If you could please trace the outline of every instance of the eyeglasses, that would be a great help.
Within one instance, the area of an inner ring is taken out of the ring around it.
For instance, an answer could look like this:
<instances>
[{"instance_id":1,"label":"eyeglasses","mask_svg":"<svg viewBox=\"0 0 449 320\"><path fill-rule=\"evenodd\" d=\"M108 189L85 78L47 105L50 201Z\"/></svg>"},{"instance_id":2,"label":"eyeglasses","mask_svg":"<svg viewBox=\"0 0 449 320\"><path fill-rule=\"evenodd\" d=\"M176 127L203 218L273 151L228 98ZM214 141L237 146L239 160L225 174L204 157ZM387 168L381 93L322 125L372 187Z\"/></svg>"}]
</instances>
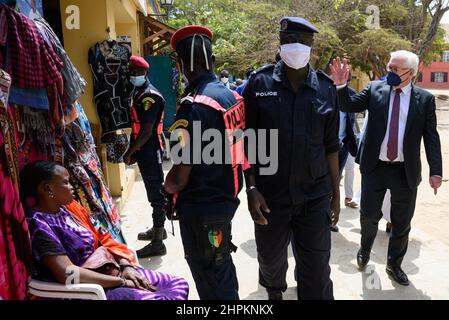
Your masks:
<instances>
[{"instance_id":1,"label":"eyeglasses","mask_svg":"<svg viewBox=\"0 0 449 320\"><path fill-rule=\"evenodd\" d=\"M392 71L396 73L400 73L398 72L404 71L406 72L412 69L410 68L400 68L393 66L387 66L387 71Z\"/></svg>"}]
</instances>

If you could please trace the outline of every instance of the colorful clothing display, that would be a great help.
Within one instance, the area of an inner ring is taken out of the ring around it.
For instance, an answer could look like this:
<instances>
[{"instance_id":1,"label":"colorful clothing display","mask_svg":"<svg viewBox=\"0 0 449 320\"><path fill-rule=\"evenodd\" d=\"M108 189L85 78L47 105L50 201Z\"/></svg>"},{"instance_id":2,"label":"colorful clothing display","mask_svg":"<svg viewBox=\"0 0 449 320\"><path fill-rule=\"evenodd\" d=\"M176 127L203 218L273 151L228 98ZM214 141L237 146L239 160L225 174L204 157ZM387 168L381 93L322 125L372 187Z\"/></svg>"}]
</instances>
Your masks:
<instances>
[{"instance_id":1,"label":"colorful clothing display","mask_svg":"<svg viewBox=\"0 0 449 320\"><path fill-rule=\"evenodd\" d=\"M131 56L131 49L128 45L120 43L114 40L106 40L102 42L95 44L89 51L88 57L94 81L94 99L101 124L104 135L105 134L118 130L131 127L131 121L129 111L132 87L129 82L129 60Z\"/></svg>"},{"instance_id":2,"label":"colorful clothing display","mask_svg":"<svg viewBox=\"0 0 449 320\"><path fill-rule=\"evenodd\" d=\"M67 109L72 109L73 104L79 99L84 92L84 89L87 83L77 70L71 61L57 36L47 22L41 17L34 20L39 29L48 43L54 50L63 63L62 71L61 71L64 83L64 94L66 99ZM65 110L68 114L70 110Z\"/></svg>"},{"instance_id":3,"label":"colorful clothing display","mask_svg":"<svg viewBox=\"0 0 449 320\"><path fill-rule=\"evenodd\" d=\"M56 83L62 83L61 69L63 64L50 45L46 42L33 21L4 4L0 5L0 45L7 47L7 54L0 61L8 67L5 69L11 76L13 85L23 88L30 88L39 89L48 87Z\"/></svg>"},{"instance_id":4,"label":"colorful clothing display","mask_svg":"<svg viewBox=\"0 0 449 320\"><path fill-rule=\"evenodd\" d=\"M56 35L46 21L40 18L32 20L4 4L0 4L0 188L0 299L25 299L26 285L30 273L27 255L32 256L28 238L28 231L17 191L20 185L19 172L26 164L38 160L54 161L66 167L70 174L70 179L76 191L76 199L80 201L97 229L106 231L116 240L124 242L120 227L121 221L110 193L106 186L87 117L77 99L83 94L86 83L69 58ZM128 73L129 47L112 43L110 47L99 45L97 55L89 57L96 61L96 77L103 77L106 84L111 83L109 90L111 104L115 109L110 111L111 118L118 119L130 126L128 112L129 107ZM100 71L102 65L105 69Z\"/></svg>"},{"instance_id":5,"label":"colorful clothing display","mask_svg":"<svg viewBox=\"0 0 449 320\"><path fill-rule=\"evenodd\" d=\"M0 131L0 299L7 300L22 300L26 298L27 289L27 285L30 279L31 265L31 251L29 234L24 212L20 201L18 189L11 176L9 169L7 152L3 138L3 131Z\"/></svg>"},{"instance_id":6,"label":"colorful clothing display","mask_svg":"<svg viewBox=\"0 0 449 320\"><path fill-rule=\"evenodd\" d=\"M60 212L56 214L50 214L34 211L31 212L31 217L28 221L33 242L33 276L39 279L56 281L49 270L43 265L42 261L44 257L52 255L67 255L75 265L80 266L91 256L95 249L96 245L95 234L87 228L76 221L71 213L67 209L61 208ZM107 289L105 290L108 300L183 300L187 299L188 293L188 285L186 280L180 277L170 275L146 269L140 268L136 270L158 289L156 292L152 292L123 287Z\"/></svg>"},{"instance_id":7,"label":"colorful clothing display","mask_svg":"<svg viewBox=\"0 0 449 320\"><path fill-rule=\"evenodd\" d=\"M100 162L95 152L95 147L90 141L84 130L79 119L66 126L66 132L64 138L65 166L71 174L72 184L77 192L77 197L83 204L93 218L113 234L114 238L118 238L120 231L120 218L117 213L112 199L105 185L103 175L102 175Z\"/></svg>"}]
</instances>

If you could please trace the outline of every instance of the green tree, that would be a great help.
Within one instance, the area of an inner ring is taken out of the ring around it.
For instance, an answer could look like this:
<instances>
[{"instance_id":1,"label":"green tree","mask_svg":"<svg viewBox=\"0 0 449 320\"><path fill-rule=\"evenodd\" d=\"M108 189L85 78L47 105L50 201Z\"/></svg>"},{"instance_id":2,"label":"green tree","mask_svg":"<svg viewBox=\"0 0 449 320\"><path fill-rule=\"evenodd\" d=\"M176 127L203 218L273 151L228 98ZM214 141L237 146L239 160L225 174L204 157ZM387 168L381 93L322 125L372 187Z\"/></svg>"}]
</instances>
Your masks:
<instances>
[{"instance_id":1,"label":"green tree","mask_svg":"<svg viewBox=\"0 0 449 320\"><path fill-rule=\"evenodd\" d=\"M389 54L392 50L407 49L415 51L426 64L438 58L444 45L443 34L438 25L443 14L449 10L449 0L426 0L422 1L408 0L281 0L249 0L245 1L229 0L177 0L169 21L175 27L181 27L190 24L200 24L211 28L214 33L214 48L217 69L227 68L234 74L242 76L249 67L256 68L273 61L279 46L279 21L282 16L302 16L314 24L321 31L315 38L312 62L316 67L325 69L331 58L337 55L347 55L354 66L358 66L373 79L385 73ZM373 29L366 23L370 16L365 12L370 4L379 7L379 29Z\"/></svg>"}]
</instances>

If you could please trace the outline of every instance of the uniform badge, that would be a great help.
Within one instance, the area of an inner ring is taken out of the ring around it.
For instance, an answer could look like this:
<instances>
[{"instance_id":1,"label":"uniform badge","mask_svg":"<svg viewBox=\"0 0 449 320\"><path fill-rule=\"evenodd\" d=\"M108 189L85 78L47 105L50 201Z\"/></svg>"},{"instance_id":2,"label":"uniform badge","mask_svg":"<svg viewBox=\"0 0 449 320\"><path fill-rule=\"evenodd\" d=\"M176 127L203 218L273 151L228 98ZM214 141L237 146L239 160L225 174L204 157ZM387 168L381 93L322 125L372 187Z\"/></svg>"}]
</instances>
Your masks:
<instances>
[{"instance_id":1,"label":"uniform badge","mask_svg":"<svg viewBox=\"0 0 449 320\"><path fill-rule=\"evenodd\" d=\"M150 97L147 97L143 99L142 102L144 110L144 111L148 111L155 102L155 100L154 99Z\"/></svg>"},{"instance_id":2,"label":"uniform badge","mask_svg":"<svg viewBox=\"0 0 449 320\"><path fill-rule=\"evenodd\" d=\"M169 132L173 132L175 130L179 128L187 128L188 124L189 124L187 120L185 119L179 119L169 128Z\"/></svg>"},{"instance_id":3,"label":"uniform badge","mask_svg":"<svg viewBox=\"0 0 449 320\"><path fill-rule=\"evenodd\" d=\"M209 241L213 247L217 248L220 247L220 246L222 242L222 230L220 229L212 229L214 230L210 230L208 236Z\"/></svg>"},{"instance_id":4,"label":"uniform badge","mask_svg":"<svg viewBox=\"0 0 449 320\"><path fill-rule=\"evenodd\" d=\"M189 142L190 141L190 137L188 131L185 129L188 127L189 123L186 119L179 119L169 128L169 132L176 135L177 141L180 143L181 147L185 147Z\"/></svg>"},{"instance_id":5,"label":"uniform badge","mask_svg":"<svg viewBox=\"0 0 449 320\"><path fill-rule=\"evenodd\" d=\"M281 26L281 30L283 31L287 30L288 26L288 22L289 21L285 20L283 22L282 20Z\"/></svg>"}]
</instances>

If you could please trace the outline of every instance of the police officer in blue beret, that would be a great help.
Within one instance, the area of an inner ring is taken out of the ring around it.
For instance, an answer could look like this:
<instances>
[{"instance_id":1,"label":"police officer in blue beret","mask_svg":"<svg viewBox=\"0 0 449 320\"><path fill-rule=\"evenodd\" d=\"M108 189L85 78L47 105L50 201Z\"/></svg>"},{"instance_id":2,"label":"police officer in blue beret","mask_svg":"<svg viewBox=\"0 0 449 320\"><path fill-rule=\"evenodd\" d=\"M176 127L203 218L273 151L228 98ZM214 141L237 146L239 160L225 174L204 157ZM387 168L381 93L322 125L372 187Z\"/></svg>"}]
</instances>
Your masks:
<instances>
[{"instance_id":1,"label":"police officer in blue beret","mask_svg":"<svg viewBox=\"0 0 449 320\"><path fill-rule=\"evenodd\" d=\"M298 17L285 17L280 20L280 62L262 67L253 73L244 91L247 129L253 129L259 132L263 129L278 129L278 169L275 174L264 175L264 165L258 162L245 172L249 210L255 223L255 233L259 265L259 283L267 289L269 299L282 300L282 293L286 290L287 252L288 244L292 242L296 263L299 299L333 299L333 285L331 280L329 263L331 244L330 226L337 223L340 209L338 153L339 149L338 131L339 114L336 102L336 90L332 80L323 72L314 70L310 64L311 52L315 34L319 31L306 20Z\"/></svg>"}]
</instances>

